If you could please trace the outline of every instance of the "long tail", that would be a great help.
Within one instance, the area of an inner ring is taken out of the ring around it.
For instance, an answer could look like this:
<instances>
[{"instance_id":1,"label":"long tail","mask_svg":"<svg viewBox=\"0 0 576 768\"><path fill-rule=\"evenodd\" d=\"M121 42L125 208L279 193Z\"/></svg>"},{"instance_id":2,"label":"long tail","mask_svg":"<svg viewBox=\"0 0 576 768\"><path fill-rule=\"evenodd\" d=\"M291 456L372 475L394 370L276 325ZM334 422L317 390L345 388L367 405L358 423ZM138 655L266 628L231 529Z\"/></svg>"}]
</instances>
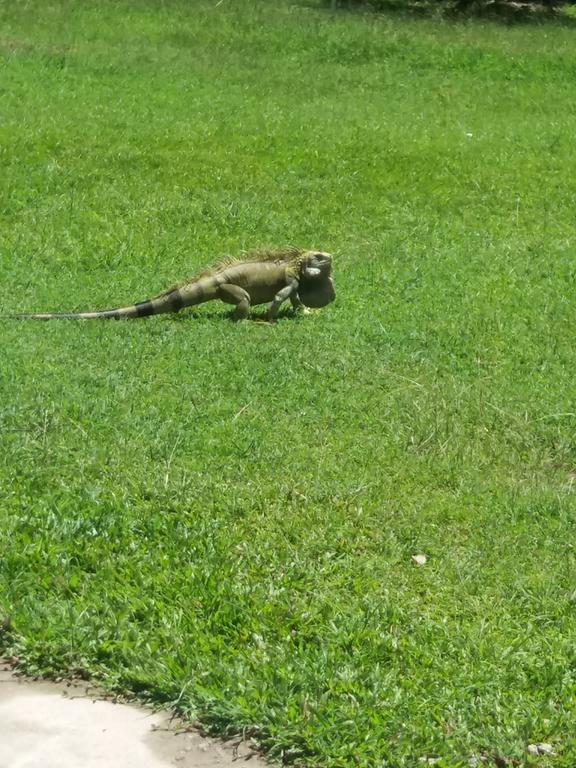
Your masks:
<instances>
[{"instance_id":1,"label":"long tail","mask_svg":"<svg viewBox=\"0 0 576 768\"><path fill-rule=\"evenodd\" d=\"M41 320L64 319L120 319L125 318L129 319L146 317L158 314L176 312L185 307L194 305L206 300L201 287L184 286L179 288L174 288L155 297L127 306L103 310L74 312L38 313L20 313L0 316L6 319L34 319Z\"/></svg>"}]
</instances>

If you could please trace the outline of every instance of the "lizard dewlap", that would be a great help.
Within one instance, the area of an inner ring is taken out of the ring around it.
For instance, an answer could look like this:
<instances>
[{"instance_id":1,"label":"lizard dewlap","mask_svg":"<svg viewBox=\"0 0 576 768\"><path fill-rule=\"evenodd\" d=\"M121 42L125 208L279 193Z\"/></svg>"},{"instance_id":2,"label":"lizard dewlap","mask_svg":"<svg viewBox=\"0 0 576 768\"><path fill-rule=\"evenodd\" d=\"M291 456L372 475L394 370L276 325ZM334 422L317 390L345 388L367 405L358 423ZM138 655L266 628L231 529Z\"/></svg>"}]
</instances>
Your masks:
<instances>
[{"instance_id":1,"label":"lizard dewlap","mask_svg":"<svg viewBox=\"0 0 576 768\"><path fill-rule=\"evenodd\" d=\"M332 278L327 278L320 279L315 283L305 282L301 282L299 287L298 294L301 301L306 307L313 308L321 308L335 300L335 290Z\"/></svg>"}]
</instances>

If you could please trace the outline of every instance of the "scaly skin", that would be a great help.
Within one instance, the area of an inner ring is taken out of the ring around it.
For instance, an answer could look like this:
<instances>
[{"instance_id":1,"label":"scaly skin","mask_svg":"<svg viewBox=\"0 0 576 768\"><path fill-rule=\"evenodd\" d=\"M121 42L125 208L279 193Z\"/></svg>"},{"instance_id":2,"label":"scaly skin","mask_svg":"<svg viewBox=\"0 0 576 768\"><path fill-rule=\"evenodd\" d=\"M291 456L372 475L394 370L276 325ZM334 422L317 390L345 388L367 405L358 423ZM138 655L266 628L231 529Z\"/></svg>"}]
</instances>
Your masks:
<instances>
[{"instance_id":1,"label":"scaly skin","mask_svg":"<svg viewBox=\"0 0 576 768\"><path fill-rule=\"evenodd\" d=\"M326 253L289 248L278 251L257 251L245 255L244 259L222 261L183 283L172 287L152 298L130 305L108 310L56 313L32 313L13 315L8 317L23 319L64 319L137 318L171 312L217 299L235 306L233 318L239 320L248 317L252 305L271 302L267 319L274 320L282 303L289 298L295 310L306 306L317 307L324 306L334 300L335 294L331 273L332 267L332 256Z\"/></svg>"}]
</instances>

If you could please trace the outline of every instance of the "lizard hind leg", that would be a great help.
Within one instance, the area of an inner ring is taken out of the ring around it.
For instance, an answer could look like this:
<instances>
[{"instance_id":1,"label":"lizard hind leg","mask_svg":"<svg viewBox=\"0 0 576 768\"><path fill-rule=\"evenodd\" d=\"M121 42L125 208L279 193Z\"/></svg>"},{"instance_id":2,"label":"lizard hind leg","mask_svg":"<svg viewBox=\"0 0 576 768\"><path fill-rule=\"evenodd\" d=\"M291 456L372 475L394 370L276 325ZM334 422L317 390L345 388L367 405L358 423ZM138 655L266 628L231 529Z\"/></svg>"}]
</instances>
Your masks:
<instances>
[{"instance_id":1,"label":"lizard hind leg","mask_svg":"<svg viewBox=\"0 0 576 768\"><path fill-rule=\"evenodd\" d=\"M250 296L244 289L236 285L226 283L219 286L218 291L218 298L224 302L230 304L235 305L235 309L232 315L233 320L242 320L248 317L250 310Z\"/></svg>"}]
</instances>

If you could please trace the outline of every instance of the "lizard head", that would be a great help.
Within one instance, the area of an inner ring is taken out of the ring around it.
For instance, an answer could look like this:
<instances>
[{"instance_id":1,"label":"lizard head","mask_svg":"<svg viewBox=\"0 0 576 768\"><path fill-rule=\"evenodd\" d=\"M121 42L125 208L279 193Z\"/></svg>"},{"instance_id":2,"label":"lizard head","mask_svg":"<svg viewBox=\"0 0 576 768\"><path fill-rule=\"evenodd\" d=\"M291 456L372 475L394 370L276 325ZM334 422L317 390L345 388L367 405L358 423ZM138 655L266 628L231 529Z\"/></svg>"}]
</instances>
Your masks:
<instances>
[{"instance_id":1,"label":"lizard head","mask_svg":"<svg viewBox=\"0 0 576 768\"><path fill-rule=\"evenodd\" d=\"M329 277L332 270L332 257L329 253L314 251L308 251L304 253L300 262L300 280L312 280Z\"/></svg>"},{"instance_id":2,"label":"lizard head","mask_svg":"<svg viewBox=\"0 0 576 768\"><path fill-rule=\"evenodd\" d=\"M328 253L313 251L307 251L301 260L299 286L298 292L300 299L305 306L312 308L322 307L332 302L335 298L334 284L331 277L332 265L332 256Z\"/></svg>"}]
</instances>

